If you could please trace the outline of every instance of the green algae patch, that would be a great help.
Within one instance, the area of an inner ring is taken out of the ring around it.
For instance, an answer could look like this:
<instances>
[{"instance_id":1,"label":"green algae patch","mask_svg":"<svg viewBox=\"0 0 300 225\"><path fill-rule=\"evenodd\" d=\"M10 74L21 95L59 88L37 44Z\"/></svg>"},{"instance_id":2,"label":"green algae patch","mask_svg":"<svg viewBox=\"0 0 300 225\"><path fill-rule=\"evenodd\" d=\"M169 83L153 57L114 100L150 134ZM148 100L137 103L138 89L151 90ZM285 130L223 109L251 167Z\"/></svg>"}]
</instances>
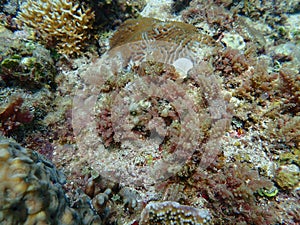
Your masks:
<instances>
[{"instance_id":1,"label":"green algae patch","mask_svg":"<svg viewBox=\"0 0 300 225\"><path fill-rule=\"evenodd\" d=\"M299 169L296 165L293 164L289 165L282 166L276 171L276 175L275 180L277 184L281 189L286 190L291 190L299 186L300 178L300 173Z\"/></svg>"}]
</instances>

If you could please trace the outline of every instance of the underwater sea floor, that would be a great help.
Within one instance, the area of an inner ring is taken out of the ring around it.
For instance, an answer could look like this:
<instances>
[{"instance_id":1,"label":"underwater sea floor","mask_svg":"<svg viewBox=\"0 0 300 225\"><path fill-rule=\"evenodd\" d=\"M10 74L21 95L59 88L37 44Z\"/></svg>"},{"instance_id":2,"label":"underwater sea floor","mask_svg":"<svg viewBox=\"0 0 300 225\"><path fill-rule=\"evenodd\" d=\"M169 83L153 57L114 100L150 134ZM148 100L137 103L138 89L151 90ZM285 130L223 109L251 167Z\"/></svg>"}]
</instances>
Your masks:
<instances>
[{"instance_id":1,"label":"underwater sea floor","mask_svg":"<svg viewBox=\"0 0 300 225\"><path fill-rule=\"evenodd\" d=\"M300 5L298 1L265 2L257 1L203 0L183 1L84 1L84 6L62 0L55 3L26 1L20 6L13 1L4 1L1 7L0 40L0 210L0 224L126 224L130 225L157 224L299 224L300 151ZM36 20L39 16L49 22Z\"/></svg>"}]
</instances>

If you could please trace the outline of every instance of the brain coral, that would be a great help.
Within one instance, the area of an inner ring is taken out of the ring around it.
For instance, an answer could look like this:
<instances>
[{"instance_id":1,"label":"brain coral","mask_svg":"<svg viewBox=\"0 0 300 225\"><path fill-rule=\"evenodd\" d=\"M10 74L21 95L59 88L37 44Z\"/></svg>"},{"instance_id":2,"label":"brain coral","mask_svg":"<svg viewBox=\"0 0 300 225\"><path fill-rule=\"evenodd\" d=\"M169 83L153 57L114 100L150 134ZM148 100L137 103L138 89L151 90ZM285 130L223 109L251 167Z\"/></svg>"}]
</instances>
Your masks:
<instances>
[{"instance_id":1,"label":"brain coral","mask_svg":"<svg viewBox=\"0 0 300 225\"><path fill-rule=\"evenodd\" d=\"M5 139L0 136L0 224L21 224L25 225L40 224L55 224L59 225L84 224L101 224L101 220L87 210L83 221L80 213L68 206L68 201L64 193L61 185L64 181L63 177L55 168L52 164L37 153L24 148L12 141Z\"/></svg>"},{"instance_id":2,"label":"brain coral","mask_svg":"<svg viewBox=\"0 0 300 225\"><path fill-rule=\"evenodd\" d=\"M82 6L75 4L71 1L67 0L58 0L52 1L44 0L34 1L28 0L22 7L22 9L18 16L19 21L23 22L28 26L37 30L43 42L51 46L55 46L60 53L68 55L79 54L85 42L88 38L88 30L92 28L92 23L94 19L94 13L90 9L86 9Z\"/></svg>"},{"instance_id":3,"label":"brain coral","mask_svg":"<svg viewBox=\"0 0 300 225\"><path fill-rule=\"evenodd\" d=\"M201 41L201 38L196 28L192 25L184 23L172 21L173 22L165 22L161 21L151 18L141 18L137 19L130 19L126 21L122 24L118 30L114 35L110 41L111 48L123 45L130 42L141 41L143 38L152 39L163 41L175 42L176 44L180 44L184 46L193 41Z\"/></svg>"},{"instance_id":4,"label":"brain coral","mask_svg":"<svg viewBox=\"0 0 300 225\"><path fill-rule=\"evenodd\" d=\"M158 41L163 44L167 43L171 43L175 44L179 48L172 51L177 52L184 52L191 51L196 53L197 57L203 57L204 51L206 55L210 55L212 52L212 47L218 46L218 43L214 39L207 35L198 32L197 28L192 25L185 23L173 21L169 22L170 21L166 22L151 18L141 18L137 19L130 19L124 22L113 36L110 41L110 45L111 49L133 42L137 42L142 41L149 45L154 41ZM168 54L172 55L171 51ZM130 53L133 51L129 51Z\"/></svg>"}]
</instances>

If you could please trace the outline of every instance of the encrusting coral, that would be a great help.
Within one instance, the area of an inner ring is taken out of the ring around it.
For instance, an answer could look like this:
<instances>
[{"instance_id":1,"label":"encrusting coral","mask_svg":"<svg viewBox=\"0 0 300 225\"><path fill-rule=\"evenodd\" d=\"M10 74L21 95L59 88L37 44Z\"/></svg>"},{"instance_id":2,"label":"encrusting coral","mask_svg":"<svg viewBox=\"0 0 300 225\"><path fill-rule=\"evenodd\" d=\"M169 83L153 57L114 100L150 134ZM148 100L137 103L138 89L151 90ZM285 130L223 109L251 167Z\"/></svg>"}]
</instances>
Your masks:
<instances>
[{"instance_id":1,"label":"encrusting coral","mask_svg":"<svg viewBox=\"0 0 300 225\"><path fill-rule=\"evenodd\" d=\"M43 42L50 46L56 46L58 52L67 55L80 54L85 42L89 38L88 31L92 28L92 24L94 19L94 12L90 9L86 9L78 4L74 4L72 1L66 0L62 0L50 1L46 0L34 1L29 0L22 6L22 10L18 16L19 21L23 22L28 26L34 28L38 33Z\"/></svg>"}]
</instances>

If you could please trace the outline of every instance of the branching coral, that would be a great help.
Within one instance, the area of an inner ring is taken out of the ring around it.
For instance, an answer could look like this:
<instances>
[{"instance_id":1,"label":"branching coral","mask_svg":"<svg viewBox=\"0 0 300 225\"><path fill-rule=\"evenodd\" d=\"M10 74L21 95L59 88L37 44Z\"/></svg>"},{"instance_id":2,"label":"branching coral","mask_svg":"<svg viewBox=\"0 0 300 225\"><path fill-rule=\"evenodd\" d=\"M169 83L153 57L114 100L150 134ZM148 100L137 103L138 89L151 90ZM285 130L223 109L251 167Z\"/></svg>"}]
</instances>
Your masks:
<instances>
[{"instance_id":1,"label":"branching coral","mask_svg":"<svg viewBox=\"0 0 300 225\"><path fill-rule=\"evenodd\" d=\"M67 0L62 0L50 1L46 0L34 1L29 0L22 8L22 10L18 16L19 20L38 31L38 34L44 43L49 46L55 46L60 53L68 55L79 54L86 41L89 37L88 30L92 28L92 23L94 19L94 13L89 9L85 9L84 7Z\"/></svg>"}]
</instances>

